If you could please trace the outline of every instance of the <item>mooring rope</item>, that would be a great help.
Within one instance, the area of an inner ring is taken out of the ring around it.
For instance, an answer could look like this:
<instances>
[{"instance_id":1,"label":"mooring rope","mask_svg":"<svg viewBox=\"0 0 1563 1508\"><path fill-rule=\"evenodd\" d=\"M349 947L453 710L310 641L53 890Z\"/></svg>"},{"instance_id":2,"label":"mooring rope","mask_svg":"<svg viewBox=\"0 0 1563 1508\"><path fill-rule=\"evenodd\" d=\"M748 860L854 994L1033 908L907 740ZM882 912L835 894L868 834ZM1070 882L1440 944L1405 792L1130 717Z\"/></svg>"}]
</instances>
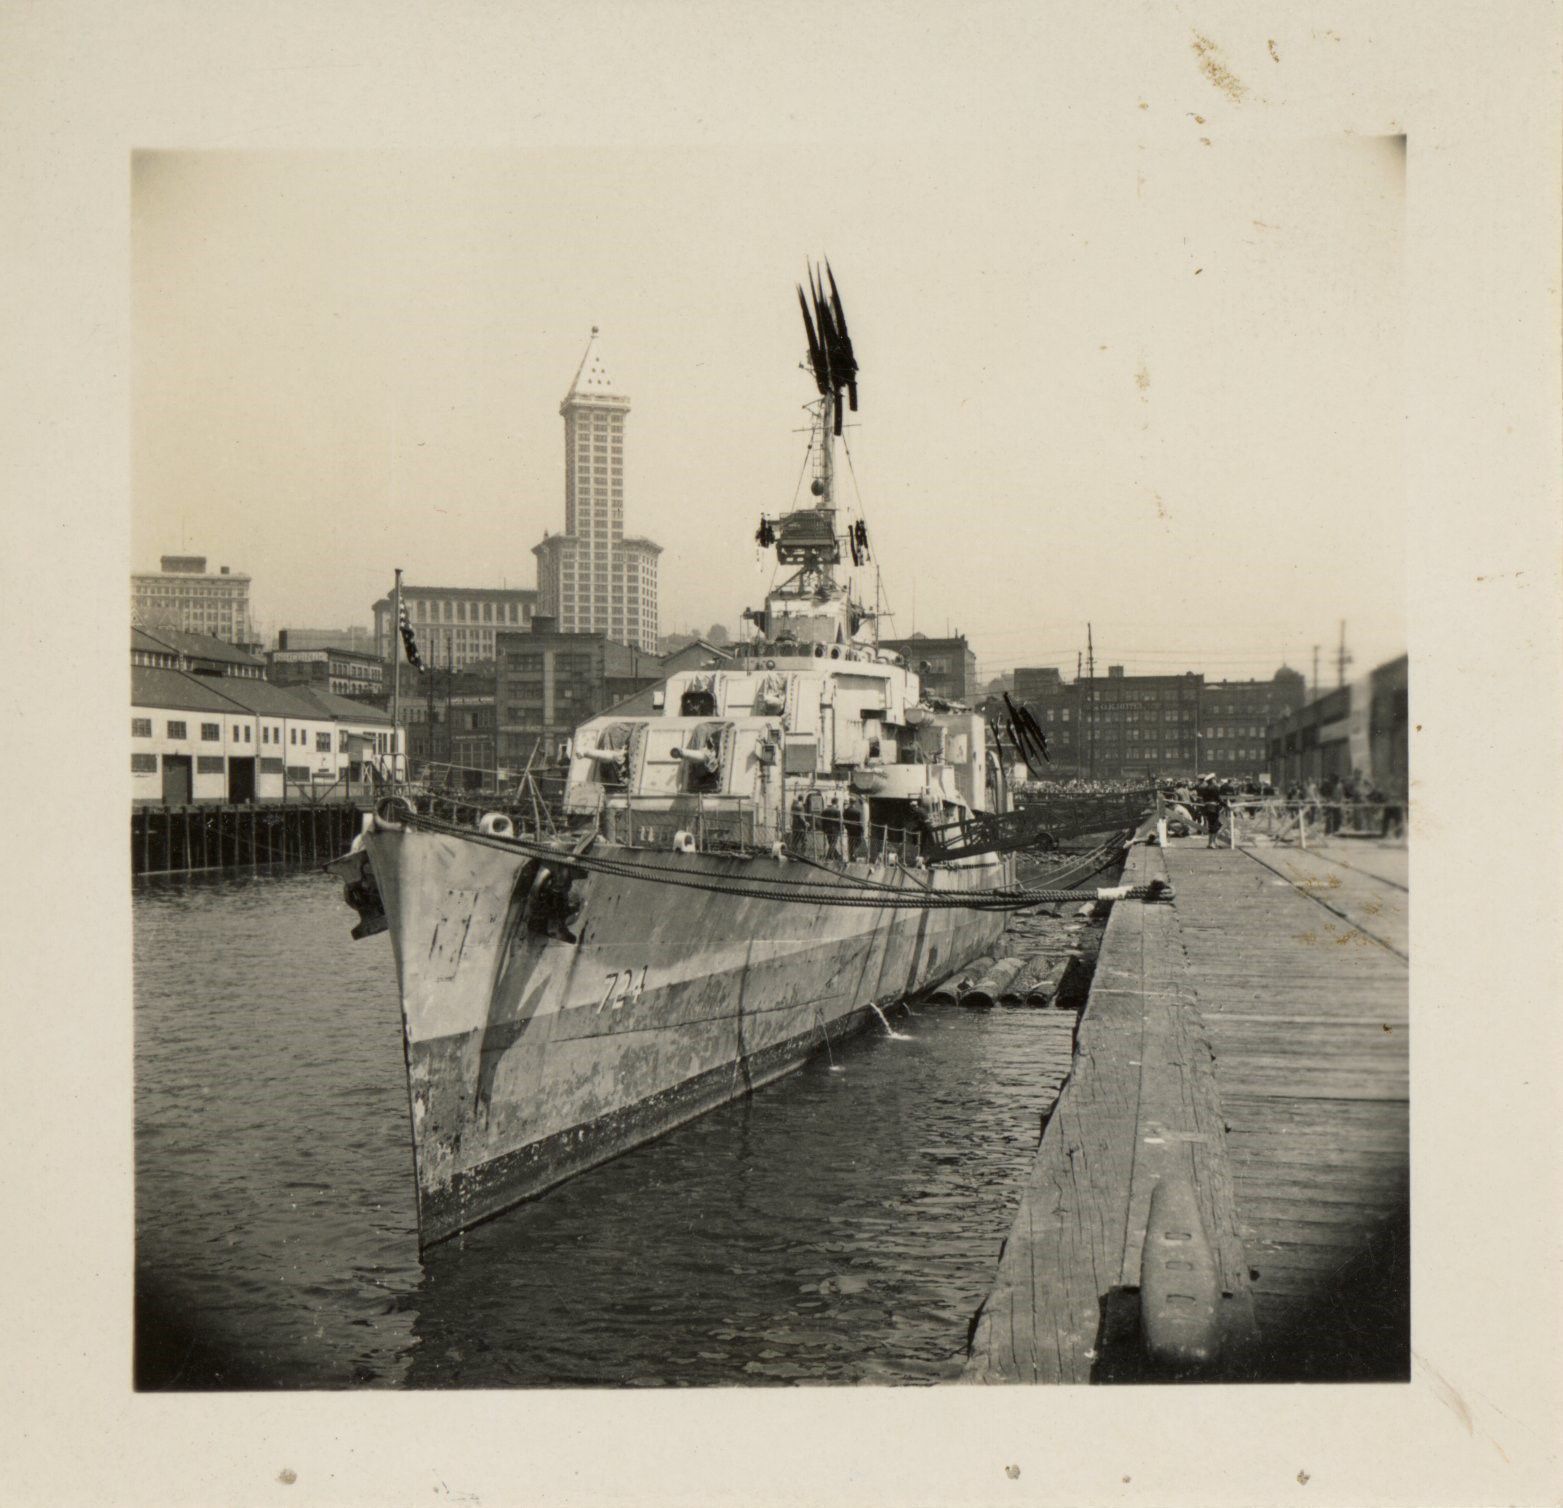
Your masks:
<instances>
[{"instance_id":1,"label":"mooring rope","mask_svg":"<svg viewBox=\"0 0 1563 1508\"><path fill-rule=\"evenodd\" d=\"M770 901L859 908L1014 910L1042 904L1111 899L1150 899L1164 891L1162 883L1101 889L998 888L978 891L934 891L842 876L840 883L829 885L810 880L768 879L730 879L719 876L684 873L675 868L585 852L575 853L523 838L481 833L417 813L400 819L400 825L443 834L569 868L648 883Z\"/></svg>"}]
</instances>

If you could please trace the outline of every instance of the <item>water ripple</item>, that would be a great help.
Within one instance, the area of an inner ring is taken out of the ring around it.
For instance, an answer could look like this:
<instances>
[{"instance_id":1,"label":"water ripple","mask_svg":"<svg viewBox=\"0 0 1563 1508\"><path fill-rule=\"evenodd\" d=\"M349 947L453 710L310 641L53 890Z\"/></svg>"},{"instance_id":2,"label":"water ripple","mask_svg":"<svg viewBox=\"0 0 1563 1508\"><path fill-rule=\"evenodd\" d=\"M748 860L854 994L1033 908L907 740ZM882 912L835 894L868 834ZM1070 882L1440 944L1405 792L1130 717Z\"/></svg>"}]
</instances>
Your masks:
<instances>
[{"instance_id":1,"label":"water ripple","mask_svg":"<svg viewBox=\"0 0 1563 1508\"><path fill-rule=\"evenodd\" d=\"M837 1050L838 1075L822 1061L417 1258L398 1009L387 939L352 945L332 881L312 874L146 885L135 894L138 1352L144 1385L272 1387L934 1383L960 1374L967 1323L987 1290L1069 1036L1065 1012L922 1008Z\"/></svg>"}]
</instances>

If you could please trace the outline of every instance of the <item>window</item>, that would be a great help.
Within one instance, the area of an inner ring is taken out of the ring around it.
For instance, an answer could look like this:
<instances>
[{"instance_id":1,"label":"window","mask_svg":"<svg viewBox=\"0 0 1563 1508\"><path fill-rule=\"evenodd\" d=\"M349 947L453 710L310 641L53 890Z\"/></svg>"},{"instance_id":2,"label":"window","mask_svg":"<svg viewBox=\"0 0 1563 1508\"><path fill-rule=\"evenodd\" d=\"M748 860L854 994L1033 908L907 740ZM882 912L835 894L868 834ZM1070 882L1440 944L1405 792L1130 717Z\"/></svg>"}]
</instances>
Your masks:
<instances>
[{"instance_id":1,"label":"window","mask_svg":"<svg viewBox=\"0 0 1563 1508\"><path fill-rule=\"evenodd\" d=\"M233 741L236 742L242 741L242 733L240 725L233 725Z\"/></svg>"},{"instance_id":2,"label":"window","mask_svg":"<svg viewBox=\"0 0 1563 1508\"><path fill-rule=\"evenodd\" d=\"M213 774L223 774L225 761L221 755L214 756L202 755L196 758L196 769L198 773Z\"/></svg>"},{"instance_id":3,"label":"window","mask_svg":"<svg viewBox=\"0 0 1563 1508\"><path fill-rule=\"evenodd\" d=\"M317 731L316 736L315 747L317 752L326 753L331 752L331 737L329 731Z\"/></svg>"},{"instance_id":4,"label":"window","mask_svg":"<svg viewBox=\"0 0 1563 1508\"><path fill-rule=\"evenodd\" d=\"M339 730L339 742L338 746L339 752L347 752L349 747L349 733L345 730Z\"/></svg>"},{"instance_id":5,"label":"window","mask_svg":"<svg viewBox=\"0 0 1563 1508\"><path fill-rule=\"evenodd\" d=\"M131 723L131 737L149 738L152 736L152 722L150 718L132 718Z\"/></svg>"},{"instance_id":6,"label":"window","mask_svg":"<svg viewBox=\"0 0 1563 1508\"><path fill-rule=\"evenodd\" d=\"M169 721L166 726L168 739L183 740L187 738L187 724L183 721Z\"/></svg>"},{"instance_id":7,"label":"window","mask_svg":"<svg viewBox=\"0 0 1563 1508\"><path fill-rule=\"evenodd\" d=\"M158 767L158 760L156 755L151 753L131 753L131 773L136 774L156 774Z\"/></svg>"}]
</instances>

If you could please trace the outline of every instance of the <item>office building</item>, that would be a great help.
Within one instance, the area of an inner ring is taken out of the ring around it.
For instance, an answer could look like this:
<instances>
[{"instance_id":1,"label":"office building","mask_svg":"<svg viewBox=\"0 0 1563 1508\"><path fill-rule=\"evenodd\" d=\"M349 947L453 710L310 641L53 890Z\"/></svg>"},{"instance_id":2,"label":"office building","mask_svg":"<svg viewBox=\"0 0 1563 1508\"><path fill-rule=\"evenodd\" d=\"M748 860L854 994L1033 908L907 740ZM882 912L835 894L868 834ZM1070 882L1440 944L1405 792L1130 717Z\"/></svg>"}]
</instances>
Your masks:
<instances>
[{"instance_id":1,"label":"office building","mask_svg":"<svg viewBox=\"0 0 1563 1508\"><path fill-rule=\"evenodd\" d=\"M1285 666L1267 680L1207 682L1199 673L1128 677L1121 666L1109 666L1105 675L1065 682L1057 667L1022 667L1015 672L1016 700L1029 708L1048 739L1054 774L1059 778L1092 777L1109 779L1213 773L1226 778L1246 778L1270 772L1270 726L1304 701L1304 677Z\"/></svg>"},{"instance_id":2,"label":"office building","mask_svg":"<svg viewBox=\"0 0 1563 1508\"><path fill-rule=\"evenodd\" d=\"M132 623L148 630L171 630L212 636L234 644L249 644L252 640L249 593L252 578L223 566L215 573L207 572L207 557L162 555L158 572L132 573Z\"/></svg>"},{"instance_id":3,"label":"office building","mask_svg":"<svg viewBox=\"0 0 1563 1508\"><path fill-rule=\"evenodd\" d=\"M663 661L655 655L614 641L601 634L560 631L551 619L540 614L534 619L531 634L505 634L499 644L496 686L496 727L499 766L520 769L537 750L539 758L551 760L581 722L666 678Z\"/></svg>"},{"instance_id":4,"label":"office building","mask_svg":"<svg viewBox=\"0 0 1563 1508\"><path fill-rule=\"evenodd\" d=\"M496 635L529 627L538 596L534 589L481 588L404 585L400 596L416 638L422 660L426 666L458 670L494 660ZM397 641L393 592L373 604L374 653L384 662Z\"/></svg>"},{"instance_id":5,"label":"office building","mask_svg":"<svg viewBox=\"0 0 1563 1508\"><path fill-rule=\"evenodd\" d=\"M1213 772L1221 776L1246 775L1268 770L1271 764L1269 740L1272 727L1306 701L1306 681L1301 673L1284 666L1269 680L1205 682L1200 696L1201 773Z\"/></svg>"},{"instance_id":6,"label":"office building","mask_svg":"<svg viewBox=\"0 0 1563 1508\"><path fill-rule=\"evenodd\" d=\"M599 347L599 332L595 325L578 371L559 409L565 424L565 525L563 534L548 534L536 547L539 611L555 619L559 633L600 634L612 641L654 654L657 646L659 544L624 534L624 430L630 402L608 375Z\"/></svg>"},{"instance_id":7,"label":"office building","mask_svg":"<svg viewBox=\"0 0 1563 1508\"><path fill-rule=\"evenodd\" d=\"M313 686L345 697L373 699L382 697L385 689L385 662L371 652L357 652L335 648L300 648L286 647L267 652L268 678L273 684Z\"/></svg>"},{"instance_id":8,"label":"office building","mask_svg":"<svg viewBox=\"0 0 1563 1508\"><path fill-rule=\"evenodd\" d=\"M914 632L908 639L880 639L880 646L901 655L909 668L919 674L923 693L952 702L971 704L977 695L976 674L976 658L965 637L957 633L942 639Z\"/></svg>"},{"instance_id":9,"label":"office building","mask_svg":"<svg viewBox=\"0 0 1563 1508\"><path fill-rule=\"evenodd\" d=\"M364 654L376 654L377 650L373 629L358 624L338 629L300 628L283 629L278 632L276 648L286 650L315 649L339 649Z\"/></svg>"}]
</instances>

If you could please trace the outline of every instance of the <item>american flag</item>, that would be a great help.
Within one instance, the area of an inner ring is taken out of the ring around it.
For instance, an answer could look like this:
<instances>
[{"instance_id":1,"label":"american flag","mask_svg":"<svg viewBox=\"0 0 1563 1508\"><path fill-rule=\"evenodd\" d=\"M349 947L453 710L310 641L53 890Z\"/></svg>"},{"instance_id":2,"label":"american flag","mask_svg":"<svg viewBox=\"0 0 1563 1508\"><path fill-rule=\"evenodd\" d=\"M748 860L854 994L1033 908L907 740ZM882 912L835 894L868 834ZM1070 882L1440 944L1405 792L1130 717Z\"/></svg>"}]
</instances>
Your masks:
<instances>
[{"instance_id":1,"label":"american flag","mask_svg":"<svg viewBox=\"0 0 1563 1508\"><path fill-rule=\"evenodd\" d=\"M399 630L403 643L407 660L417 669L421 671L425 668L418 648L416 638L404 603L399 610Z\"/></svg>"}]
</instances>

